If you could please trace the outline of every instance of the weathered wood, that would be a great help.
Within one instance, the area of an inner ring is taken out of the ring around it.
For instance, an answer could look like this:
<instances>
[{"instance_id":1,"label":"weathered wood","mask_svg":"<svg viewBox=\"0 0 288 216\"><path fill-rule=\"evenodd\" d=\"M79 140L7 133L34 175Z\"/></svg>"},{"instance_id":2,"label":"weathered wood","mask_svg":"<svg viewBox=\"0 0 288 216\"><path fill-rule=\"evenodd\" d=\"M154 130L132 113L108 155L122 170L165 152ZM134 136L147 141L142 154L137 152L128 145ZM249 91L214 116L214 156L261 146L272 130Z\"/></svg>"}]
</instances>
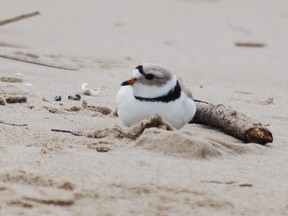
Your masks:
<instances>
[{"instance_id":1,"label":"weathered wood","mask_svg":"<svg viewBox=\"0 0 288 216\"><path fill-rule=\"evenodd\" d=\"M15 22L25 19L39 15L40 15L40 12L37 11L32 13L22 15L9 19L1 21L0 22L0 26L1 26Z\"/></svg>"},{"instance_id":2,"label":"weathered wood","mask_svg":"<svg viewBox=\"0 0 288 216\"><path fill-rule=\"evenodd\" d=\"M196 113L193 119L190 123L195 123L212 126L222 130L226 133L235 137L247 143L251 142L260 144L264 145L273 141L273 136L271 132L265 127L260 123L256 123L243 114L221 104L217 105L213 105L213 104L202 101L195 100L197 109Z\"/></svg>"}]
</instances>

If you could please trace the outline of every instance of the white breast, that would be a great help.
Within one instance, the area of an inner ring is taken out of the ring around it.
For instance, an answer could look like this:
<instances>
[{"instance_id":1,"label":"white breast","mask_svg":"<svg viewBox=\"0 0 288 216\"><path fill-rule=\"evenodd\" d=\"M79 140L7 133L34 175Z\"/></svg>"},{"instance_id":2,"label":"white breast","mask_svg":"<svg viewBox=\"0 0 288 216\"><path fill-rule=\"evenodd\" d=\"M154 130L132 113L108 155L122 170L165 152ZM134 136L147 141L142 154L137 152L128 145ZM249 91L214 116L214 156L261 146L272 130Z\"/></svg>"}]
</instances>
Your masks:
<instances>
[{"instance_id":1,"label":"white breast","mask_svg":"<svg viewBox=\"0 0 288 216\"><path fill-rule=\"evenodd\" d=\"M145 119L147 119L157 114L164 118L167 121L176 128L179 129L181 128L192 119L196 111L196 106L193 100L187 96L184 92L181 93L181 97L178 99L167 103L161 102L140 101L135 98L131 86L122 86L117 94L117 102L119 106L118 114L121 121L124 125L129 126L133 125Z\"/></svg>"}]
</instances>

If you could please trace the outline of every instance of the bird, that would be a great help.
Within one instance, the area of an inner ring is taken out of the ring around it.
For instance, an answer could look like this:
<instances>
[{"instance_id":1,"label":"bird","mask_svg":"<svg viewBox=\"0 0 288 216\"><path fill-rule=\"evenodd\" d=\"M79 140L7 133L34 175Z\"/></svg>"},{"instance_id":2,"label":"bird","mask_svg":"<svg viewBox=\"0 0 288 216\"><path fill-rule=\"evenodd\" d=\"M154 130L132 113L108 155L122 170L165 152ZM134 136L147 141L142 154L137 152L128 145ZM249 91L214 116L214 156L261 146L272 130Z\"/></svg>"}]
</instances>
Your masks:
<instances>
[{"instance_id":1,"label":"bird","mask_svg":"<svg viewBox=\"0 0 288 216\"><path fill-rule=\"evenodd\" d=\"M191 93L178 78L162 65L150 63L139 64L135 69L132 70L132 77L122 83L116 97L118 105L118 116L123 124L129 127L143 120L148 119L156 115L160 116L175 128L180 129L192 119L196 112L196 106Z\"/></svg>"}]
</instances>

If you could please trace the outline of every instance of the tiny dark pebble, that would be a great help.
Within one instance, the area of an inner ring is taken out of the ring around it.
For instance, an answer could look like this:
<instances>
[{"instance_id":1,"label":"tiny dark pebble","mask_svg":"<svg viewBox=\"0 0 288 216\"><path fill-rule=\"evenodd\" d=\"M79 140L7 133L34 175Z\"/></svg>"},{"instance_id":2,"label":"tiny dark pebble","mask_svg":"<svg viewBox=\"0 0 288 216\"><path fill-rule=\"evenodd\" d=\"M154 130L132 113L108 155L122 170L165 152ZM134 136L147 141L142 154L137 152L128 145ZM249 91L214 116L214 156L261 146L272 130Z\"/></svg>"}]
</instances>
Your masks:
<instances>
[{"instance_id":1,"label":"tiny dark pebble","mask_svg":"<svg viewBox=\"0 0 288 216\"><path fill-rule=\"evenodd\" d=\"M74 95L76 96L68 96L68 99L71 100L80 100L81 98L82 97L78 94Z\"/></svg>"},{"instance_id":2,"label":"tiny dark pebble","mask_svg":"<svg viewBox=\"0 0 288 216\"><path fill-rule=\"evenodd\" d=\"M74 96L80 100L81 98L82 97L78 94L77 94Z\"/></svg>"},{"instance_id":3,"label":"tiny dark pebble","mask_svg":"<svg viewBox=\"0 0 288 216\"><path fill-rule=\"evenodd\" d=\"M54 99L54 101L61 101L62 99L62 97L60 96L56 96Z\"/></svg>"}]
</instances>

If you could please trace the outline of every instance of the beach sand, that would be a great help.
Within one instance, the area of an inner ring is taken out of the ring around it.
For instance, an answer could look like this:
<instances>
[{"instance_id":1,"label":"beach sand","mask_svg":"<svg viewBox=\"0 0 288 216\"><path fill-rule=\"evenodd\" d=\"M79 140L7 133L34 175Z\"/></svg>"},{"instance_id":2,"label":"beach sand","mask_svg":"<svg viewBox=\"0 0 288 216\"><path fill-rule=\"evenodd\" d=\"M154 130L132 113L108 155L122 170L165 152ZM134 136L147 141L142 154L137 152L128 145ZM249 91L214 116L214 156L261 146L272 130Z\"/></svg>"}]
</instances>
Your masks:
<instances>
[{"instance_id":1,"label":"beach sand","mask_svg":"<svg viewBox=\"0 0 288 216\"><path fill-rule=\"evenodd\" d=\"M41 15L0 27L0 77L11 78L0 81L0 96L26 96L28 102L0 105L0 215L172 215L288 215L288 163L288 112L287 108L288 76L288 2L284 0L271 1L265 0L196 0L98 1L88 0L81 3L73 3L67 0L24 1L11 0L1 4L0 20L39 10ZM136 138L125 136L133 129L125 127L113 113L117 107L116 96L120 83L130 77L131 69L144 62L162 63L181 79L197 99L231 107L268 127L273 132L274 142L263 146L251 143L247 144L216 129L191 123L180 130L169 131L157 128L147 129ZM66 68L60 69L6 59L4 55ZM99 94L90 96L82 94L80 86L86 82L91 89L96 88ZM236 46L236 43L261 43L261 47ZM68 100L68 95L81 94L81 101ZM78 132L82 135L56 132L50 129L66 130ZM62 96L62 101L54 101L55 96Z\"/></svg>"}]
</instances>

